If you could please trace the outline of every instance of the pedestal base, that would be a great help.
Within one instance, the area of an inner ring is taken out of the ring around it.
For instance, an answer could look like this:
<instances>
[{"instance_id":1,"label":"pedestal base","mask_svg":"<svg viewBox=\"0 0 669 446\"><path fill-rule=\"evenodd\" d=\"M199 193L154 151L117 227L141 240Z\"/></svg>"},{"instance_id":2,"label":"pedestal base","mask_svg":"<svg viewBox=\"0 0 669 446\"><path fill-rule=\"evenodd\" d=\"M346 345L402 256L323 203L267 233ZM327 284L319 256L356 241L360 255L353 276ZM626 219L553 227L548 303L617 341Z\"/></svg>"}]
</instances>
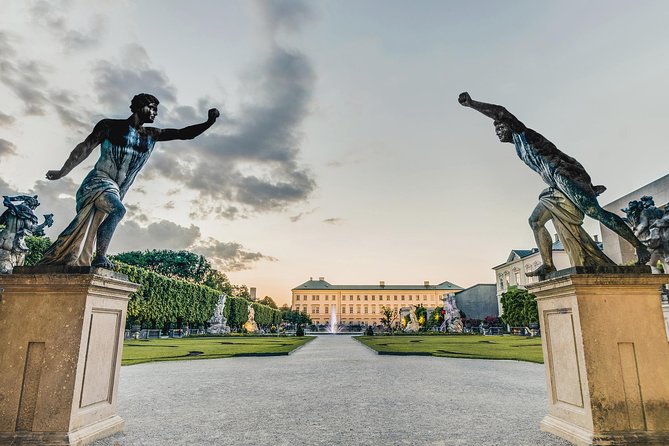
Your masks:
<instances>
[{"instance_id":1,"label":"pedestal base","mask_svg":"<svg viewBox=\"0 0 669 446\"><path fill-rule=\"evenodd\" d=\"M650 444L669 444L669 367L669 350L660 300L660 285L669 282L669 276L645 274L574 274L551 279L528 286L528 290L536 295L542 327L542 344L546 367L549 407L549 413L541 423L541 429L559 436L577 445Z\"/></svg>"},{"instance_id":2,"label":"pedestal base","mask_svg":"<svg viewBox=\"0 0 669 446\"><path fill-rule=\"evenodd\" d=\"M16 274L0 277L0 288L4 288L0 303L0 365L0 445L84 445L122 430L125 422L116 414L116 401L122 349L123 335L128 297L139 287L113 273L99 270L91 274Z\"/></svg>"}]
</instances>

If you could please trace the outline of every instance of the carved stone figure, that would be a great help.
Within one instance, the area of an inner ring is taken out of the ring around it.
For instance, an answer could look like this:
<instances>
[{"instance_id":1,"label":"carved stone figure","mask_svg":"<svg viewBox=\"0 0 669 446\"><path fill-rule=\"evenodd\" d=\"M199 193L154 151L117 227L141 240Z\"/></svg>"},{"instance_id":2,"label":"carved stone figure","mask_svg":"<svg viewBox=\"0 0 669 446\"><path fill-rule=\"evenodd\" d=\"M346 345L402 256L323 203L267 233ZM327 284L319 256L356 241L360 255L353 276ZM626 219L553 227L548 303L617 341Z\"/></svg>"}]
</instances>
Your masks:
<instances>
[{"instance_id":1,"label":"carved stone figure","mask_svg":"<svg viewBox=\"0 0 669 446\"><path fill-rule=\"evenodd\" d=\"M142 93L133 98L130 107L132 114L128 119L104 119L97 123L92 132L86 139L75 147L61 169L47 171L46 178L54 181L65 176L90 155L95 147L101 145L100 157L92 170L85 178L77 193L76 217L45 253L42 264L90 266L108 268L113 267L106 255L113 233L126 211L121 201L152 153L155 143L161 141L193 139L212 126L219 116L218 109L209 109L208 119L204 122L179 129L165 129L143 126L153 122L156 116L159 102L153 95ZM96 257L91 260L95 248Z\"/></svg>"},{"instance_id":2,"label":"carved stone figure","mask_svg":"<svg viewBox=\"0 0 669 446\"><path fill-rule=\"evenodd\" d=\"M629 242L636 248L639 266L645 264L650 257L650 253L619 216L603 209L597 201L597 196L607 189L603 186L592 184L590 177L584 168L578 161L558 150L556 146L536 131L528 128L502 106L480 102L472 100L468 93L462 93L459 97L460 104L473 109L494 120L495 131L500 141L514 144L517 154L526 165L540 175L549 188L542 192L539 203L531 215L529 220L543 263L539 268L526 275L543 277L556 270L552 257L552 239L544 225L548 220L552 220L569 256L573 266L615 265L612 261L603 255L589 236L581 227L584 214L597 220Z\"/></svg>"},{"instance_id":3,"label":"carved stone figure","mask_svg":"<svg viewBox=\"0 0 669 446\"><path fill-rule=\"evenodd\" d=\"M653 273L658 273L662 272L657 268L658 261L662 263L664 272L669 272L669 216L662 210L656 207L652 196L643 196L638 200L630 201L627 208L621 210L626 213L626 221L632 229L634 233L651 251L651 255L649 263Z\"/></svg>"},{"instance_id":4,"label":"carved stone figure","mask_svg":"<svg viewBox=\"0 0 669 446\"><path fill-rule=\"evenodd\" d=\"M25 242L25 237L31 235L44 236L43 228L53 226L53 214L44 214L44 222L38 226L38 218L33 212L40 204L37 196L19 195L17 196L3 196L3 205L8 208L0 217L0 223L6 227L0 233L0 274L10 274L15 266L24 266L25 257L29 250ZM16 204L13 202L21 202Z\"/></svg>"},{"instance_id":5,"label":"carved stone figure","mask_svg":"<svg viewBox=\"0 0 669 446\"><path fill-rule=\"evenodd\" d=\"M225 303L227 298L227 294L222 294L219 296L219 300L215 308L213 317L208 321L211 325L207 328L207 332L211 334L221 334L228 333L230 329L227 324L224 314Z\"/></svg>"},{"instance_id":6,"label":"carved stone figure","mask_svg":"<svg viewBox=\"0 0 669 446\"><path fill-rule=\"evenodd\" d=\"M444 321L440 327L440 331L446 331L454 333L462 333L464 328L460 314L460 312L457 306L454 293L448 293L442 297L443 302L444 316Z\"/></svg>"},{"instance_id":7,"label":"carved stone figure","mask_svg":"<svg viewBox=\"0 0 669 446\"><path fill-rule=\"evenodd\" d=\"M410 320L404 330L406 332L415 332L419 331L420 327L420 326L417 319L415 307L411 306L409 313Z\"/></svg>"},{"instance_id":8,"label":"carved stone figure","mask_svg":"<svg viewBox=\"0 0 669 446\"><path fill-rule=\"evenodd\" d=\"M251 304L248 307L248 319L246 323L244 325L244 329L249 333L254 333L258 331L259 331L258 325L257 324L254 319L254 310Z\"/></svg>"}]
</instances>

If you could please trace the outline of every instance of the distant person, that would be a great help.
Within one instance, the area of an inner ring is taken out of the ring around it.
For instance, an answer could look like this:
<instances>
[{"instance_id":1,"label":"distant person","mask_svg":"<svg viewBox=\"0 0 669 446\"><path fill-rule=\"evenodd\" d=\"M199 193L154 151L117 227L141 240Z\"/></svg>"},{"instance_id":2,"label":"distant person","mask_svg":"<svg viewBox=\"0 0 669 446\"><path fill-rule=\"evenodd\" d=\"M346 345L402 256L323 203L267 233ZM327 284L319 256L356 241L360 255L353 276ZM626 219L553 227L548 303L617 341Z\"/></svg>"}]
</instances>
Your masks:
<instances>
[{"instance_id":1,"label":"distant person","mask_svg":"<svg viewBox=\"0 0 669 446\"><path fill-rule=\"evenodd\" d=\"M125 211L122 200L138 173L144 166L152 152L156 142L161 141L193 139L212 126L220 114L215 108L209 110L207 121L180 129L163 129L143 126L147 123L152 123L156 117L159 101L153 95L142 93L133 97L130 107L132 114L128 119L102 119L86 139L75 147L61 169L47 171L46 179L55 180L62 178L89 156L95 147L101 145L100 157L92 170L83 181L76 195L76 217L45 253L41 264L71 265L113 268L106 256L112 236ZM91 263L94 247L97 254Z\"/></svg>"}]
</instances>

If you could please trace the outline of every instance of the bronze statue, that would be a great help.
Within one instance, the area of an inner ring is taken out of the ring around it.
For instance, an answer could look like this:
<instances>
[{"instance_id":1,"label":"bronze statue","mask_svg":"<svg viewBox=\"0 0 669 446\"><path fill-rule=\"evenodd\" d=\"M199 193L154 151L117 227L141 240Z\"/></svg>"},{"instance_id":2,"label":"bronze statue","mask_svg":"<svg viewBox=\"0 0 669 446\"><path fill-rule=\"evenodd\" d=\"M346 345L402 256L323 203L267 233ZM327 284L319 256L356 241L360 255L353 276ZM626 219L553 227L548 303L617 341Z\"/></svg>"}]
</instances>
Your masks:
<instances>
[{"instance_id":1,"label":"bronze statue","mask_svg":"<svg viewBox=\"0 0 669 446\"><path fill-rule=\"evenodd\" d=\"M77 192L76 217L45 253L41 264L90 266L108 268L113 267L106 255L112 236L125 211L122 200L137 175L149 158L157 141L164 141L193 139L212 126L220 114L216 108L208 110L208 121L179 129L164 129L143 126L155 120L159 102L153 95L142 93L133 97L130 107L132 114L128 119L104 119L99 122L88 137L75 147L61 169L47 171L46 178L54 181L63 177L90 155L94 148L101 144L101 154L92 171L88 174ZM96 255L91 263L94 246Z\"/></svg>"},{"instance_id":2,"label":"bronze statue","mask_svg":"<svg viewBox=\"0 0 669 446\"><path fill-rule=\"evenodd\" d=\"M552 219L573 265L582 266L613 265L614 263L603 254L581 226L584 214L597 220L629 242L636 248L639 266L644 264L650 259L650 253L619 216L603 209L596 199L606 188L600 185L596 186L592 184L590 177L584 168L578 161L558 150L556 146L536 131L528 128L502 106L474 101L467 92L460 94L458 99L460 104L475 110L494 120L495 131L500 141L514 144L518 155L525 164L540 175L549 188L542 192L539 203L530 216L529 220L543 263L538 269L526 275L543 277L547 274L556 270L552 257L552 238L544 226L547 221Z\"/></svg>"},{"instance_id":3,"label":"bronze statue","mask_svg":"<svg viewBox=\"0 0 669 446\"><path fill-rule=\"evenodd\" d=\"M29 249L25 241L25 236L44 236L44 227L50 227L53 223L53 214L44 214L44 222L38 226L38 218L33 211L40 205L37 195L3 196L3 205L8 208L0 217L0 224L5 226L0 233L0 274L10 274L15 266L23 266Z\"/></svg>"}]
</instances>

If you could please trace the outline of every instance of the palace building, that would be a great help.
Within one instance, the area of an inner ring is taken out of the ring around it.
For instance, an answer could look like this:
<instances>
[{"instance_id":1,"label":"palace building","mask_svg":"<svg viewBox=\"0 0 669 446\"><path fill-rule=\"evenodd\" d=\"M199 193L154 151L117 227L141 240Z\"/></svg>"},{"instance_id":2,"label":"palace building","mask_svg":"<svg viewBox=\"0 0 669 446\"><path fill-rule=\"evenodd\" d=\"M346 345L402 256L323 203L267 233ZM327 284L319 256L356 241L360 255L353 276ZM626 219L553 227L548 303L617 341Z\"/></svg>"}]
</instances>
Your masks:
<instances>
[{"instance_id":1,"label":"palace building","mask_svg":"<svg viewBox=\"0 0 669 446\"><path fill-rule=\"evenodd\" d=\"M329 323L333 306L339 323L346 324L356 324L377 325L381 323L382 315L381 311L382 307L390 307L398 310L411 305L421 305L429 309L433 309L442 305L442 297L446 294L459 292L464 289L447 281L431 286L427 280L421 285L391 285L381 281L376 285L334 285L327 282L323 276L316 280L310 280L292 289L292 310L306 312L315 324L325 324Z\"/></svg>"}]
</instances>

